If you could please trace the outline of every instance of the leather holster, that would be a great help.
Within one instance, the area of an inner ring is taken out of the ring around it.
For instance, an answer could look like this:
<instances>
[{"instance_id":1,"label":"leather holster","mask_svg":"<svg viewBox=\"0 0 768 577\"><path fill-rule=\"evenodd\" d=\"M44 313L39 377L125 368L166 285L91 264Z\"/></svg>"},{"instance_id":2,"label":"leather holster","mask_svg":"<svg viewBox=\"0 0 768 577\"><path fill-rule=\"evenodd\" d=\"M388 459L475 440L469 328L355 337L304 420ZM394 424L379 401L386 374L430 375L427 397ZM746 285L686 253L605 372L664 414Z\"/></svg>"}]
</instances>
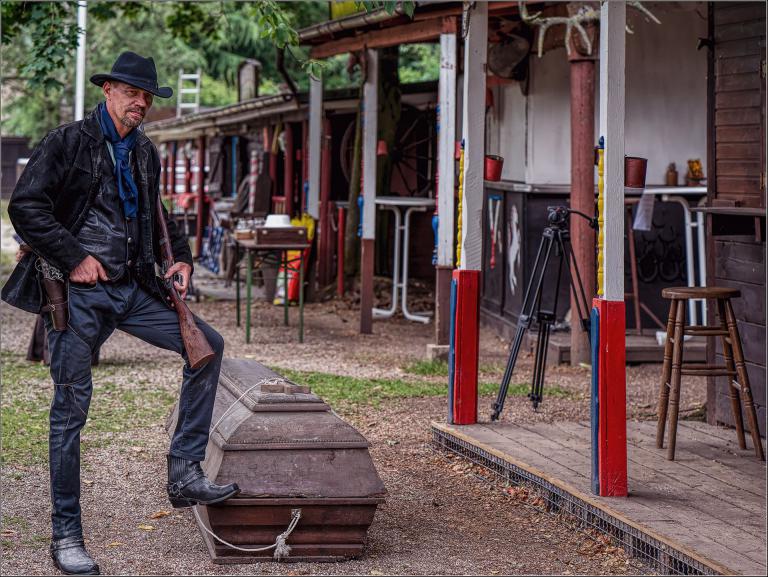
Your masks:
<instances>
[{"instance_id":1,"label":"leather holster","mask_svg":"<svg viewBox=\"0 0 768 577\"><path fill-rule=\"evenodd\" d=\"M59 331L63 331L67 329L69 316L67 287L65 281L49 279L42 277L42 284L46 297L47 304L42 307L42 312L49 312L53 330Z\"/></svg>"}]
</instances>

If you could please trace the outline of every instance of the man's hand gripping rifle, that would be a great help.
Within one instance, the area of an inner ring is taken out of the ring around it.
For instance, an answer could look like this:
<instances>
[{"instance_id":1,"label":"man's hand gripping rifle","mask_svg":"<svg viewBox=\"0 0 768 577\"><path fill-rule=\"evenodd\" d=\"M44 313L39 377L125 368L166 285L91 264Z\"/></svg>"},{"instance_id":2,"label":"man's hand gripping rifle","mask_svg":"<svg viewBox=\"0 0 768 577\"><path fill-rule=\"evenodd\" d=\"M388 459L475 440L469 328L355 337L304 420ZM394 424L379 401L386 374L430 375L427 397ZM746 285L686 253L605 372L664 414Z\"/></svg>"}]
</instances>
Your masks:
<instances>
[{"instance_id":1,"label":"man's hand gripping rifle","mask_svg":"<svg viewBox=\"0 0 768 577\"><path fill-rule=\"evenodd\" d=\"M181 335L191 368L196 369L202 367L216 355L202 332L198 327L191 312L176 290L173 277L165 280L165 287L172 305L178 314ZM173 266L174 260L171 244L160 195L157 195L157 219L163 275Z\"/></svg>"}]
</instances>

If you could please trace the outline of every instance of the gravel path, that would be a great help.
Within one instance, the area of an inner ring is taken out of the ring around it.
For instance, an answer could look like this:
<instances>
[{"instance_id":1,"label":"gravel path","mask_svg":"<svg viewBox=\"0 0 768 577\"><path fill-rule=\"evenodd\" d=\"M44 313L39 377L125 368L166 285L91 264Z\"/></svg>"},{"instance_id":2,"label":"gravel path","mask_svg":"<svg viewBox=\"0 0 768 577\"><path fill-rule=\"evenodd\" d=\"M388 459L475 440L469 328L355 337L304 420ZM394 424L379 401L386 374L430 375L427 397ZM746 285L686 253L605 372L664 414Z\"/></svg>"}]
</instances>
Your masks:
<instances>
[{"instance_id":1,"label":"gravel path","mask_svg":"<svg viewBox=\"0 0 768 577\"><path fill-rule=\"evenodd\" d=\"M165 496L165 453L168 445L162 422L138 422L128 430L113 433L110 444L89 446L83 457L83 495L84 525L88 546L106 574L397 574L640 574L649 571L622 552L569 527L562 519L545 513L500 486L482 480L466 462L435 452L429 445L429 421L444 419L445 398L423 398L387 402L377 409L356 406L342 411L342 416L369 438L373 459L390 495L379 509L370 530L365 554L361 559L339 564L312 564L212 565L190 511L171 510ZM352 304L341 301L307 305L305 344L297 344L294 309L291 329L282 328L282 309L263 303L255 303L253 341L245 346L243 330L235 327L234 303L205 301L191 306L225 336L228 357L253 358L267 365L361 377L415 377L404 372L404 365L424 358L426 344L432 340L433 328L397 319L375 322L373 335L357 335L357 314ZM54 571L47 552L50 513L47 466L2 467L3 535L0 573L6 574L48 574ZM181 364L177 356L151 347L118 332L102 348L102 362L117 366L116 385L129 388L140 378L175 394L178 386ZM557 366L548 370L548 381L574 393L574 398L546 398L538 413L533 413L526 398L510 396L503 418L519 421L588 419L588 371ZM628 368L630 418L653 418L659 366ZM33 317L2 304L2 350L23 355L34 323ZM488 330L481 331L481 364L497 371L483 380L499 380L508 345ZM685 383L682 408L695 408L707 396L704 381ZM523 383L530 375L532 358L522 355L514 381ZM491 397L481 399L481 419L486 420ZM168 516L152 519L158 511L172 511ZM88 445L87 427L82 438Z\"/></svg>"}]
</instances>

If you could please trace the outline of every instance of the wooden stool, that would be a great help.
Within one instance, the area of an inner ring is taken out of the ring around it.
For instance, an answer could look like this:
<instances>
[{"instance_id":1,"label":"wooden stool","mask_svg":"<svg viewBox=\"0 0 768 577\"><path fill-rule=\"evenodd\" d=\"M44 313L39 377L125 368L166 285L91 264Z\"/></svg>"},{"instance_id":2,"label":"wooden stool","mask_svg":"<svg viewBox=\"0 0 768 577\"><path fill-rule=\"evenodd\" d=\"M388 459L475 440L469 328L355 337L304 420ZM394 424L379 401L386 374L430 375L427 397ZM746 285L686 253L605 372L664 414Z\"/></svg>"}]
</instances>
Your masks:
<instances>
[{"instance_id":1,"label":"wooden stool","mask_svg":"<svg viewBox=\"0 0 768 577\"><path fill-rule=\"evenodd\" d=\"M679 287L662 289L662 297L671 300L666 339L659 400L656 445L662 449L668 408L671 401L669 437L667 460L674 460L680 397L681 375L716 376L729 376L729 393L740 449L746 449L744 430L740 402L742 395L748 419L756 457L765 460L759 432L757 416L753 401L735 316L729 299L740 297L740 290L717 287ZM684 335L721 336L726 366L689 364L683 362ZM720 323L718 327L685 326L686 307L688 299L703 299L716 299Z\"/></svg>"}]
</instances>

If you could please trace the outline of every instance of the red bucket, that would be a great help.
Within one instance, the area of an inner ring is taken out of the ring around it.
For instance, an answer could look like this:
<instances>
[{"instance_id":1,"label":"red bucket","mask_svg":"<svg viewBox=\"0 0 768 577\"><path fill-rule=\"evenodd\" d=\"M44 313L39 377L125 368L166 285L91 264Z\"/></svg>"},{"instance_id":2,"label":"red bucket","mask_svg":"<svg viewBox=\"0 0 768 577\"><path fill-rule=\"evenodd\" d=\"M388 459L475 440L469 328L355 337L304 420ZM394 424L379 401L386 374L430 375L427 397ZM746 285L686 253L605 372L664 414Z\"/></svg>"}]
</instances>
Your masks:
<instances>
[{"instance_id":1,"label":"red bucket","mask_svg":"<svg viewBox=\"0 0 768 577\"><path fill-rule=\"evenodd\" d=\"M486 155L485 158L484 175L484 179L488 181L500 181L504 161L503 157L495 155Z\"/></svg>"}]
</instances>

